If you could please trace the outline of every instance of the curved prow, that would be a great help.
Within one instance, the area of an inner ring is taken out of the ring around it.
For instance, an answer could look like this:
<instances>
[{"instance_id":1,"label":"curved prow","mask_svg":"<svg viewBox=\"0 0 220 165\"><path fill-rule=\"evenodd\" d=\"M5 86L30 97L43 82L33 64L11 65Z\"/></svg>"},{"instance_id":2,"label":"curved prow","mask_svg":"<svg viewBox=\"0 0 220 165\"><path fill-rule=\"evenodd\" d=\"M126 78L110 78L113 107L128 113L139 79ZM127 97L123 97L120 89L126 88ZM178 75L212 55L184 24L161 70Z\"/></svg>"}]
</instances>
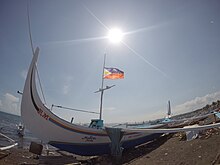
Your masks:
<instances>
[{"instance_id":1,"label":"curved prow","mask_svg":"<svg viewBox=\"0 0 220 165\"><path fill-rule=\"evenodd\" d=\"M34 116L35 116L38 111L39 108L37 110L34 103L33 105L33 97L36 103L37 101L38 106L42 107L44 106L38 95L36 87L35 77L36 71L36 64L39 54L40 49L37 47L34 52L31 64L30 65L26 79L21 102L21 114L22 120L28 129L32 131L34 134L38 134L39 126L38 124L36 127L36 123L38 123L38 122ZM35 111L36 109L37 111Z\"/></svg>"},{"instance_id":2,"label":"curved prow","mask_svg":"<svg viewBox=\"0 0 220 165\"><path fill-rule=\"evenodd\" d=\"M78 125L68 122L62 119L54 114L45 106L41 100L37 91L36 82L36 64L38 57L39 52L39 48L36 48L32 61L30 65L26 79L22 97L21 106L21 114L22 120L27 129L31 131L34 135L45 142L57 141L62 142L85 142L85 141L81 139L88 135L88 136L93 135L97 137L100 136L101 139L105 139L107 135L105 131L101 129L91 128Z\"/></svg>"}]
</instances>

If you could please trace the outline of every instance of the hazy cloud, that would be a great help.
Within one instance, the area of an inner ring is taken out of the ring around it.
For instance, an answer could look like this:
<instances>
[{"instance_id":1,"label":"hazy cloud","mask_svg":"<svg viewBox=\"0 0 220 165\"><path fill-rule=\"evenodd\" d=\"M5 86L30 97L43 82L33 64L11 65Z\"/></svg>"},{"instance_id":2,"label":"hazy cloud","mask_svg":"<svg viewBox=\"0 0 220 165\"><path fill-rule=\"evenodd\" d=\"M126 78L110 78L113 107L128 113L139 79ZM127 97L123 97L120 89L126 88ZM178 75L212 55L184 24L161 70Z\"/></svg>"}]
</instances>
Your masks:
<instances>
[{"instance_id":1,"label":"hazy cloud","mask_svg":"<svg viewBox=\"0 0 220 165\"><path fill-rule=\"evenodd\" d=\"M9 94L11 93L7 93L5 94L4 95L4 96L2 100L0 100L0 106L1 110L7 113L16 114L16 115L20 115L19 106L19 98L14 96L15 95Z\"/></svg>"},{"instance_id":2,"label":"hazy cloud","mask_svg":"<svg viewBox=\"0 0 220 165\"><path fill-rule=\"evenodd\" d=\"M23 79L26 79L27 74L27 70L22 70L20 74Z\"/></svg>"},{"instance_id":3,"label":"hazy cloud","mask_svg":"<svg viewBox=\"0 0 220 165\"><path fill-rule=\"evenodd\" d=\"M113 111L117 109L114 107L105 107L107 108L103 108L108 111Z\"/></svg>"},{"instance_id":4,"label":"hazy cloud","mask_svg":"<svg viewBox=\"0 0 220 165\"><path fill-rule=\"evenodd\" d=\"M203 107L208 104L212 104L211 103L220 99L220 91L213 93L205 95L206 96L200 97L196 97L195 99L188 101L173 108L173 112L178 114L185 112L187 112L195 110Z\"/></svg>"},{"instance_id":5,"label":"hazy cloud","mask_svg":"<svg viewBox=\"0 0 220 165\"><path fill-rule=\"evenodd\" d=\"M65 84L63 87L62 91L64 95L68 94L69 92L70 85Z\"/></svg>"},{"instance_id":6,"label":"hazy cloud","mask_svg":"<svg viewBox=\"0 0 220 165\"><path fill-rule=\"evenodd\" d=\"M62 88L62 92L64 95L68 94L71 88L71 86L73 78L72 76L68 76L64 79L64 83Z\"/></svg>"},{"instance_id":7,"label":"hazy cloud","mask_svg":"<svg viewBox=\"0 0 220 165\"><path fill-rule=\"evenodd\" d=\"M215 101L220 100L220 91L217 92L209 94L206 95L201 97L197 97L193 99L182 104L176 106L172 106L172 101L171 104L171 110L173 115L176 115L192 111L199 109L207 105L208 104L210 104ZM162 109L164 110L159 110L152 114L148 115L148 118L146 120L152 119L150 120L162 118L166 116L167 110ZM144 120L143 117L139 116L140 119Z\"/></svg>"}]
</instances>

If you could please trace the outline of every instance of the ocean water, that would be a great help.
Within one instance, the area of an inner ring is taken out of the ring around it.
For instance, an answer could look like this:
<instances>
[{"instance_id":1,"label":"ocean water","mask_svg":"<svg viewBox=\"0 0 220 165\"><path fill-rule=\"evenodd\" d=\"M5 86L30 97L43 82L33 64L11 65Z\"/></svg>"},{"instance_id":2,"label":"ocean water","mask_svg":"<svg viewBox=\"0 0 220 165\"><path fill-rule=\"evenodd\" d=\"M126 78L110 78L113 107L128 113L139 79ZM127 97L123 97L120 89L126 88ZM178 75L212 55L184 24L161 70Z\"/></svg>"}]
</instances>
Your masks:
<instances>
[{"instance_id":1,"label":"ocean water","mask_svg":"<svg viewBox=\"0 0 220 165\"><path fill-rule=\"evenodd\" d=\"M41 142L38 138L34 137L34 136L29 130L25 129L25 132L23 137L20 137L17 133L17 127L20 122L21 124L21 117L19 116L14 115L6 113L0 111L0 132L5 135L16 141L18 143L18 147L21 148L29 148L31 141L37 142L39 143ZM6 138L0 136L0 146L5 146L5 145L9 144Z\"/></svg>"}]
</instances>

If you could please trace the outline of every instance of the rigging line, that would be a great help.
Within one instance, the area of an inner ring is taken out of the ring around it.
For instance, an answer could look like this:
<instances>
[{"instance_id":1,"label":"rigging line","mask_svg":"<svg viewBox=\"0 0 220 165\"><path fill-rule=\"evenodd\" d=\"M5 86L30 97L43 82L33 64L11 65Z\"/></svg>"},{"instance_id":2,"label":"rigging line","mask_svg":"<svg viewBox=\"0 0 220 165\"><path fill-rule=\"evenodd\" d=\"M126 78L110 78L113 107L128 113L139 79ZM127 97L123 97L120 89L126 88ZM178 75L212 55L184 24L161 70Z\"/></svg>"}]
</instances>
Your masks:
<instances>
[{"instance_id":1,"label":"rigging line","mask_svg":"<svg viewBox=\"0 0 220 165\"><path fill-rule=\"evenodd\" d=\"M41 82L38 69L38 68L36 64L37 75L39 82L40 87L43 99L44 99L44 103L46 104L46 100L44 94Z\"/></svg>"},{"instance_id":2,"label":"rigging line","mask_svg":"<svg viewBox=\"0 0 220 165\"><path fill-rule=\"evenodd\" d=\"M80 112L91 113L96 114L100 114L100 113L92 111L90 111L79 109L71 108L58 105L56 105L52 104L52 107L62 108L65 109L72 110Z\"/></svg>"},{"instance_id":3,"label":"rigging line","mask_svg":"<svg viewBox=\"0 0 220 165\"><path fill-rule=\"evenodd\" d=\"M27 11L28 21L28 25L29 37L31 45L32 53L34 56L34 49L32 37L31 29L30 18L29 5L29 0L27 2Z\"/></svg>"},{"instance_id":4,"label":"rigging line","mask_svg":"<svg viewBox=\"0 0 220 165\"><path fill-rule=\"evenodd\" d=\"M31 28L30 16L29 7L29 0L27 2L27 11L28 21L28 25L29 37L31 45L32 53L34 56L34 49L32 37ZM41 82L38 69L37 64L34 65L36 65L37 75L39 81L40 89L42 94L43 100L44 98L44 102L46 105L46 100L44 95Z\"/></svg>"}]
</instances>

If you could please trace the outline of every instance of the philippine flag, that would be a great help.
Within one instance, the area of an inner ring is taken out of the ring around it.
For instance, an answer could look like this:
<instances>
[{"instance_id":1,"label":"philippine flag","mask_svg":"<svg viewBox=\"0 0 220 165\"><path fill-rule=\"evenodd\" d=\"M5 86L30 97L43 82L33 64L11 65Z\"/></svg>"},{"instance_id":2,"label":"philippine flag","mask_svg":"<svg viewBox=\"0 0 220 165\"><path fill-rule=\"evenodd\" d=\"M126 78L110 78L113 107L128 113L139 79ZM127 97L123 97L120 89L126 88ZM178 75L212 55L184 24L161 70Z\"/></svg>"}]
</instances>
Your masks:
<instances>
[{"instance_id":1,"label":"philippine flag","mask_svg":"<svg viewBox=\"0 0 220 165\"><path fill-rule=\"evenodd\" d=\"M124 77L124 72L116 68L106 68L105 66L104 71L104 77L102 78L107 79L123 79Z\"/></svg>"}]
</instances>

